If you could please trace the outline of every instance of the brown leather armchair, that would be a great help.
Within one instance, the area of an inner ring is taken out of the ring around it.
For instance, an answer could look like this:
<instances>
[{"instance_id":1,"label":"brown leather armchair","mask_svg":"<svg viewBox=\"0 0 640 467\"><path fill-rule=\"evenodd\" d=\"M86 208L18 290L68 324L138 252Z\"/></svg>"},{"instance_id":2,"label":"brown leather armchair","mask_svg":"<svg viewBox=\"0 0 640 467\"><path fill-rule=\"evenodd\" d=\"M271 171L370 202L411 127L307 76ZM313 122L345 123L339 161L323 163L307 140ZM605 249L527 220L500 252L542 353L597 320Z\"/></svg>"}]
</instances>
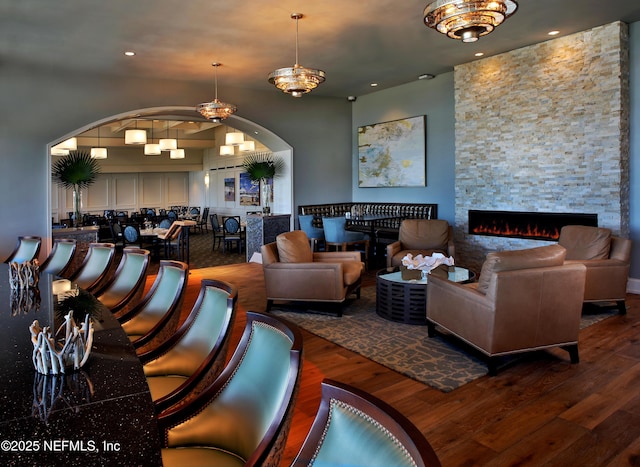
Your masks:
<instances>
[{"instance_id":1,"label":"brown leather armchair","mask_svg":"<svg viewBox=\"0 0 640 467\"><path fill-rule=\"evenodd\" d=\"M584 303L597 302L616 302L620 314L626 314L626 306L625 302L631 255L632 240L612 236L610 229L575 225L571 225L562 227L558 243L567 250L566 263L581 263L587 267L584 299Z\"/></svg>"},{"instance_id":2,"label":"brown leather armchair","mask_svg":"<svg viewBox=\"0 0 640 467\"><path fill-rule=\"evenodd\" d=\"M267 312L275 301L335 302L342 303L351 292L360 297L361 277L365 267L360 258L360 253L355 251L321 252L312 252L307 235L301 229L277 235L276 242L263 245L261 249L267 299Z\"/></svg>"},{"instance_id":3,"label":"brown leather armchair","mask_svg":"<svg viewBox=\"0 0 640 467\"><path fill-rule=\"evenodd\" d=\"M523 250L489 253L482 267L479 282L470 284L460 284L435 276L430 276L427 291L427 319L429 336L434 337L436 324L486 355L490 374L495 375L497 370L497 358L504 355L560 346L569 352L572 364L579 361L578 340L585 283L586 267L581 264L564 264L566 251L560 244Z\"/></svg>"},{"instance_id":4,"label":"brown leather armchair","mask_svg":"<svg viewBox=\"0 0 640 467\"><path fill-rule=\"evenodd\" d=\"M387 246L387 267L391 267L400 266L403 257L410 253L414 256L421 254L424 256L429 256L435 252L439 252L449 256L454 256L455 251L453 239L453 229L446 220L432 219L406 219L401 222L399 233L399 240Z\"/></svg>"}]
</instances>

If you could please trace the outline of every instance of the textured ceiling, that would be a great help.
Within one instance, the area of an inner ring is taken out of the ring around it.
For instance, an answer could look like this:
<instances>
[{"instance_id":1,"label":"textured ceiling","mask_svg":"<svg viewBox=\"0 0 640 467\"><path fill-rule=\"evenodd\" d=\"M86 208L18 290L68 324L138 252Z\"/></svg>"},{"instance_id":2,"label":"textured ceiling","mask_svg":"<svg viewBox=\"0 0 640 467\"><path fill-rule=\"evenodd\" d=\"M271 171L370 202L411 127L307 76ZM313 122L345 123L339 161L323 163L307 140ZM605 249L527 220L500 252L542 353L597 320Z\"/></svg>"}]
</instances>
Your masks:
<instances>
[{"instance_id":1,"label":"textured ceiling","mask_svg":"<svg viewBox=\"0 0 640 467\"><path fill-rule=\"evenodd\" d=\"M448 38L424 26L421 16L427 0L376 0L358 1L328 0L309 2L286 0L247 0L238 2L204 0L0 0L0 62L16 61L39 66L121 75L150 76L182 80L212 82L214 74L211 64L215 60L224 64L219 70L220 95L225 85L259 89L275 89L267 81L267 74L277 68L292 66L295 61L295 21L289 18L292 12L306 15L299 23L299 60L301 65L324 70L328 78L313 94L327 96L357 96L372 92L371 82L379 82L378 90L413 81L422 73L438 74L452 70L455 65L475 60L475 52L485 52L485 57L550 39L546 32L556 29L565 35L618 20L632 22L640 20L640 0L519 0L519 10L491 34L472 44L465 44ZM137 55L132 58L123 56L124 50L135 50Z\"/></svg>"}]
</instances>

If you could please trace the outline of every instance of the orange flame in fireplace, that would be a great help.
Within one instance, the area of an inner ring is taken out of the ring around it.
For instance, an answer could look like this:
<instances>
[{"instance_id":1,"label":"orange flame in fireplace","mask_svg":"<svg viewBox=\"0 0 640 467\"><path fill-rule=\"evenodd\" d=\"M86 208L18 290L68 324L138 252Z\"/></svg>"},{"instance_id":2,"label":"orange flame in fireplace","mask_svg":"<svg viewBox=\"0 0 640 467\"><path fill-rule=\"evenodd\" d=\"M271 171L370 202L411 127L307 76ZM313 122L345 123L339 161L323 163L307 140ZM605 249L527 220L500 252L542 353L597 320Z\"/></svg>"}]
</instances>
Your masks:
<instances>
[{"instance_id":1,"label":"orange flame in fireplace","mask_svg":"<svg viewBox=\"0 0 640 467\"><path fill-rule=\"evenodd\" d=\"M472 228L472 234L501 236L544 239L555 240L559 239L560 229L556 227L550 228L543 228L539 226L530 224L512 227L508 223L503 226L489 225L485 225L481 224Z\"/></svg>"}]
</instances>

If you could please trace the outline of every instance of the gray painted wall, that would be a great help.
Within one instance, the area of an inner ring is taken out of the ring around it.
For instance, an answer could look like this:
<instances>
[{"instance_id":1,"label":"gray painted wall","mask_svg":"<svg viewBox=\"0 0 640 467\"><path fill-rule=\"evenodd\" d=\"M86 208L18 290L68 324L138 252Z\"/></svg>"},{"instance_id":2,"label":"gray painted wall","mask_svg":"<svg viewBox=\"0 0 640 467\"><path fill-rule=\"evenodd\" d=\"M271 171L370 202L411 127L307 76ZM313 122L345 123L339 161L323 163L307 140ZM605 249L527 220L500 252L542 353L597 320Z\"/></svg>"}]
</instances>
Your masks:
<instances>
[{"instance_id":1,"label":"gray painted wall","mask_svg":"<svg viewBox=\"0 0 640 467\"><path fill-rule=\"evenodd\" d=\"M353 143L352 147L353 161L352 196L354 201L438 203L438 217L454 224L455 218L454 208L455 204L455 152L453 71L439 76L431 80L420 80L401 86L359 97L353 105ZM399 188L358 188L358 164L357 129L361 126L404 118L426 114L426 160L427 182L425 187Z\"/></svg>"},{"instance_id":2,"label":"gray painted wall","mask_svg":"<svg viewBox=\"0 0 640 467\"><path fill-rule=\"evenodd\" d=\"M45 145L92 122L133 110L153 107L194 105L212 98L210 85L199 86L186 82L74 74L38 67L31 63L2 63L0 78L0 197L0 214L4 225L0 232L0 257L5 258L13 249L19 235L46 235L48 222L48 158ZM294 148L295 202L309 204L320 200L328 202L349 200L351 196L351 104L344 99L307 96L297 100L278 91L265 81L265 89L260 91L225 88L221 90L224 100L238 105L238 115L271 130Z\"/></svg>"}]
</instances>

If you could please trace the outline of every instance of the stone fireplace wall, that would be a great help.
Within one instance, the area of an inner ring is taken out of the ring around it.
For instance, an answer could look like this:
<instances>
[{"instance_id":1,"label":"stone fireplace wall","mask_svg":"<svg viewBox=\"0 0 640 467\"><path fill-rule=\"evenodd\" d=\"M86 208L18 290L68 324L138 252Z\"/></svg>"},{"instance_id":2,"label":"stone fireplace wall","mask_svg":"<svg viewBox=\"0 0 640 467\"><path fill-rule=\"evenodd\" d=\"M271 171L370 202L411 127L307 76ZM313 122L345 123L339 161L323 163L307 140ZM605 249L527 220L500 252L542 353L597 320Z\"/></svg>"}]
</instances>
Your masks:
<instances>
[{"instance_id":1,"label":"stone fireplace wall","mask_svg":"<svg viewBox=\"0 0 640 467\"><path fill-rule=\"evenodd\" d=\"M615 234L629 236L629 148L628 25L618 22L611 24L455 67L454 73L455 87L456 181L455 236L457 261L478 271L488 251L526 248L550 244L546 241L468 235L469 209L581 213L597 213L600 226L610 228Z\"/></svg>"}]
</instances>

